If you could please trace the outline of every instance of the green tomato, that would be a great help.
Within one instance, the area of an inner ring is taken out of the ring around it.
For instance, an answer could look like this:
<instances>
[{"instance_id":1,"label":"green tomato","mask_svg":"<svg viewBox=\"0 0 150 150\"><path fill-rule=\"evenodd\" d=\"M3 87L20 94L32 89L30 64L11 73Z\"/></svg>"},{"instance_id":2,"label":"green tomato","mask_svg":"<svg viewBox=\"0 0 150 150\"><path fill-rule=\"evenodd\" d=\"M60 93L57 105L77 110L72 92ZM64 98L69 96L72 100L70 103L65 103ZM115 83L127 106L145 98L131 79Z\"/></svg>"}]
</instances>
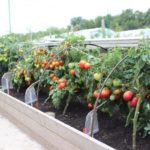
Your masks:
<instances>
[{"instance_id":1,"label":"green tomato","mask_svg":"<svg viewBox=\"0 0 150 150\"><path fill-rule=\"evenodd\" d=\"M106 87L107 86L111 87L113 83L113 80L112 79L108 79L106 83Z\"/></svg>"},{"instance_id":2,"label":"green tomato","mask_svg":"<svg viewBox=\"0 0 150 150\"><path fill-rule=\"evenodd\" d=\"M115 95L112 94L110 97L110 100L113 101L115 100Z\"/></svg>"},{"instance_id":3,"label":"green tomato","mask_svg":"<svg viewBox=\"0 0 150 150\"><path fill-rule=\"evenodd\" d=\"M22 54L23 54L23 50L21 49L19 49L19 53Z\"/></svg>"},{"instance_id":4,"label":"green tomato","mask_svg":"<svg viewBox=\"0 0 150 150\"><path fill-rule=\"evenodd\" d=\"M94 73L94 76L93 76L96 81L99 81L103 76L103 74L101 73Z\"/></svg>"},{"instance_id":5,"label":"green tomato","mask_svg":"<svg viewBox=\"0 0 150 150\"><path fill-rule=\"evenodd\" d=\"M69 63L68 65L69 69L73 69L75 66L75 64L73 63Z\"/></svg>"},{"instance_id":6,"label":"green tomato","mask_svg":"<svg viewBox=\"0 0 150 150\"><path fill-rule=\"evenodd\" d=\"M113 85L114 87L118 87L122 85L122 81L119 79L114 79L113 81Z\"/></svg>"},{"instance_id":7,"label":"green tomato","mask_svg":"<svg viewBox=\"0 0 150 150\"><path fill-rule=\"evenodd\" d=\"M2 59L5 61L3 62L7 62L7 58Z\"/></svg>"},{"instance_id":8,"label":"green tomato","mask_svg":"<svg viewBox=\"0 0 150 150\"><path fill-rule=\"evenodd\" d=\"M25 81L30 81L32 79L30 77L26 76L25 79Z\"/></svg>"},{"instance_id":9,"label":"green tomato","mask_svg":"<svg viewBox=\"0 0 150 150\"><path fill-rule=\"evenodd\" d=\"M59 70L65 70L65 67L63 66L59 66Z\"/></svg>"},{"instance_id":10,"label":"green tomato","mask_svg":"<svg viewBox=\"0 0 150 150\"><path fill-rule=\"evenodd\" d=\"M44 71L41 67L40 72L40 73L44 73L42 72Z\"/></svg>"},{"instance_id":11,"label":"green tomato","mask_svg":"<svg viewBox=\"0 0 150 150\"><path fill-rule=\"evenodd\" d=\"M14 78L13 82L14 80L14 84L15 82L17 85L18 81L18 80Z\"/></svg>"}]
</instances>

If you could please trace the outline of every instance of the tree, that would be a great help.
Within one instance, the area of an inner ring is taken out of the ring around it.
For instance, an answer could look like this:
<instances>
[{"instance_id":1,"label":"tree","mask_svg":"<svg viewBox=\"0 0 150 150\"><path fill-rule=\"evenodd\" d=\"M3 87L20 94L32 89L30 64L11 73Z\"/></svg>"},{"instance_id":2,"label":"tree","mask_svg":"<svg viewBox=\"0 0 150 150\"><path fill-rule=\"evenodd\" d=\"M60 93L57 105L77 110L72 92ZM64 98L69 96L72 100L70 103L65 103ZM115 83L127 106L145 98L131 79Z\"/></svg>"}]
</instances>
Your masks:
<instances>
[{"instance_id":1,"label":"tree","mask_svg":"<svg viewBox=\"0 0 150 150\"><path fill-rule=\"evenodd\" d=\"M100 16L96 17L94 21L95 21L95 26L97 27L101 27L101 22L102 18L103 17Z\"/></svg>"},{"instance_id":2,"label":"tree","mask_svg":"<svg viewBox=\"0 0 150 150\"><path fill-rule=\"evenodd\" d=\"M146 27L150 27L150 10L149 8L145 14L144 15L144 19L145 17L144 22L144 23Z\"/></svg>"},{"instance_id":3,"label":"tree","mask_svg":"<svg viewBox=\"0 0 150 150\"><path fill-rule=\"evenodd\" d=\"M77 28L78 27L80 29L82 29L82 25L83 21L82 17L75 17L71 19L71 26L72 24L73 28Z\"/></svg>"},{"instance_id":4,"label":"tree","mask_svg":"<svg viewBox=\"0 0 150 150\"><path fill-rule=\"evenodd\" d=\"M108 28L110 28L110 24L112 19L112 16L109 14L104 17L105 21L105 26Z\"/></svg>"}]
</instances>

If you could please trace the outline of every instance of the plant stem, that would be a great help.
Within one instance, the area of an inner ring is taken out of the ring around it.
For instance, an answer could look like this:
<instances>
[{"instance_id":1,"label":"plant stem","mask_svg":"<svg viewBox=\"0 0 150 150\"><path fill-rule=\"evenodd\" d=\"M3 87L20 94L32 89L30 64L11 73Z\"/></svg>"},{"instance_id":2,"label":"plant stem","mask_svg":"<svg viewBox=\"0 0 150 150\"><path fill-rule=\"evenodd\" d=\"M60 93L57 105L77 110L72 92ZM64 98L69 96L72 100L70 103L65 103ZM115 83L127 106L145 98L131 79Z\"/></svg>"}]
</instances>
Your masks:
<instances>
[{"instance_id":1,"label":"plant stem","mask_svg":"<svg viewBox=\"0 0 150 150\"><path fill-rule=\"evenodd\" d=\"M51 96L50 94L45 100L42 105L44 106Z\"/></svg>"},{"instance_id":2,"label":"plant stem","mask_svg":"<svg viewBox=\"0 0 150 150\"><path fill-rule=\"evenodd\" d=\"M133 108L132 108L129 113L127 117L125 126L126 128L129 124L130 118L134 110Z\"/></svg>"},{"instance_id":3,"label":"plant stem","mask_svg":"<svg viewBox=\"0 0 150 150\"><path fill-rule=\"evenodd\" d=\"M63 111L63 115L65 115L70 102L71 98L72 98L71 94L69 94L67 99L65 107Z\"/></svg>"},{"instance_id":4,"label":"plant stem","mask_svg":"<svg viewBox=\"0 0 150 150\"><path fill-rule=\"evenodd\" d=\"M140 95L139 94L139 98L136 108L133 120L133 128L132 141L132 149L135 150L136 150L136 140L137 128L137 124L139 113L139 111L141 103L142 96Z\"/></svg>"}]
</instances>

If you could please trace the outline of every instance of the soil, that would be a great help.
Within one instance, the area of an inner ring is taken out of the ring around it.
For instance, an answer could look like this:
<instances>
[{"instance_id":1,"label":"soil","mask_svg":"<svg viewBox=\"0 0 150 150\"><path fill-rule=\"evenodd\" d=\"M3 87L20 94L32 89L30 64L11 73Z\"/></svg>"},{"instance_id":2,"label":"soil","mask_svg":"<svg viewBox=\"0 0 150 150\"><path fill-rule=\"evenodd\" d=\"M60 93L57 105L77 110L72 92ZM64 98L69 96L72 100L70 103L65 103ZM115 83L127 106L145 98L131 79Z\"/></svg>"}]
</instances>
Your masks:
<instances>
[{"instance_id":1,"label":"soil","mask_svg":"<svg viewBox=\"0 0 150 150\"><path fill-rule=\"evenodd\" d=\"M116 113L111 117L107 114L99 112L98 111L98 115L99 127L100 131L94 135L94 138L109 145L118 150L131 150L132 144L132 128L130 127L125 127L125 120L123 115L118 112L119 113ZM52 106L49 102L47 103L43 106L41 106L42 100L45 99L45 96L39 98L42 99L38 105L36 103L34 106L44 112L51 111L55 112L56 118L61 121L81 131L82 131L83 127L84 127L85 119L87 114L90 110L78 104L76 104L70 105L67 111L66 115L62 115L63 110L57 110L54 108ZM142 135L138 135L137 140L137 150L150 150L150 136L145 137L147 138L142 138ZM24 97L24 94L22 93L18 93L18 94L13 92L11 95L23 101Z\"/></svg>"}]
</instances>

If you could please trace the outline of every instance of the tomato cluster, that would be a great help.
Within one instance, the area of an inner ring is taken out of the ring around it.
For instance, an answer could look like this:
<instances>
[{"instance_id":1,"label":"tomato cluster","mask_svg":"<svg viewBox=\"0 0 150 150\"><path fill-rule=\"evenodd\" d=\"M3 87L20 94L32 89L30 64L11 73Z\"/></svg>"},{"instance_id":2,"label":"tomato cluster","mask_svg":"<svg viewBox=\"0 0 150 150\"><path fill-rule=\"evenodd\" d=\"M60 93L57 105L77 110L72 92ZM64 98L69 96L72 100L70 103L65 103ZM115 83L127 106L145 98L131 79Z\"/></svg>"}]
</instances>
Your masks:
<instances>
[{"instance_id":1,"label":"tomato cluster","mask_svg":"<svg viewBox=\"0 0 150 150\"><path fill-rule=\"evenodd\" d=\"M62 78L58 80L58 89L64 89L67 85L67 79L63 78Z\"/></svg>"},{"instance_id":2,"label":"tomato cluster","mask_svg":"<svg viewBox=\"0 0 150 150\"><path fill-rule=\"evenodd\" d=\"M81 60L79 63L79 67L82 69L90 69L91 67L91 65L87 62L85 60Z\"/></svg>"},{"instance_id":3,"label":"tomato cluster","mask_svg":"<svg viewBox=\"0 0 150 150\"><path fill-rule=\"evenodd\" d=\"M129 103L127 104L131 107L136 107L137 104L139 100L138 96L137 96L131 91L126 91L123 95L123 99Z\"/></svg>"}]
</instances>

